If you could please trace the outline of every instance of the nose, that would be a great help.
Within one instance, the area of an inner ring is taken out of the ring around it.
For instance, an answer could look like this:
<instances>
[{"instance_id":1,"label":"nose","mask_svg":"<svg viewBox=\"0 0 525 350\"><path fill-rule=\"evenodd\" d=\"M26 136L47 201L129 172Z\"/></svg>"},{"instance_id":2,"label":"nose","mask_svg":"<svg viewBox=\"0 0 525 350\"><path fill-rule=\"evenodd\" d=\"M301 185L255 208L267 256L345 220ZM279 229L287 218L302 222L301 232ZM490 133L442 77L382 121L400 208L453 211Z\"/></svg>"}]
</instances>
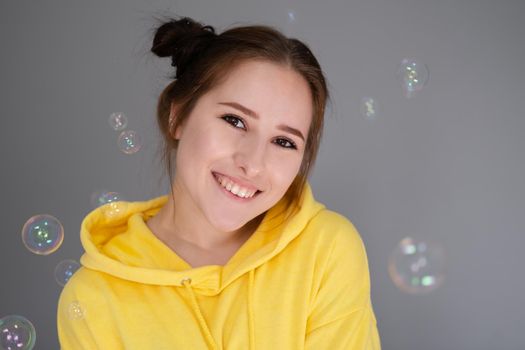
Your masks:
<instances>
[{"instance_id":1,"label":"nose","mask_svg":"<svg viewBox=\"0 0 525 350\"><path fill-rule=\"evenodd\" d=\"M252 178L256 177L261 174L264 169L265 157L265 151L266 149L264 143L258 141L254 138L250 139L246 138L245 142L239 142L239 148L235 154L234 161L235 161L235 165L243 171L247 177Z\"/></svg>"}]
</instances>

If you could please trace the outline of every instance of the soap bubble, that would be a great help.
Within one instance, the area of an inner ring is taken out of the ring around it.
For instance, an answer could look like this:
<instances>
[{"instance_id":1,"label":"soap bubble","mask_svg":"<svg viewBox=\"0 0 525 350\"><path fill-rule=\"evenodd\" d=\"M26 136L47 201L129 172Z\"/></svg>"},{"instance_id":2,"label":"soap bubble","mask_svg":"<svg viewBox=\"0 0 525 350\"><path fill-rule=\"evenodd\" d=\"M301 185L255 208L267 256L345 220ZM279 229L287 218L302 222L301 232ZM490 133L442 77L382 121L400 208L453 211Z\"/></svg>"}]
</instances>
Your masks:
<instances>
[{"instance_id":1,"label":"soap bubble","mask_svg":"<svg viewBox=\"0 0 525 350\"><path fill-rule=\"evenodd\" d=\"M79 301L72 301L68 307L68 316L70 320L76 320L83 319L86 315L86 311L83 307Z\"/></svg>"},{"instance_id":2,"label":"soap bubble","mask_svg":"<svg viewBox=\"0 0 525 350\"><path fill-rule=\"evenodd\" d=\"M90 202L93 209L97 208L108 203L110 203L120 201L125 201L124 197L119 193L105 190L99 190L93 192L90 197Z\"/></svg>"},{"instance_id":3,"label":"soap bubble","mask_svg":"<svg viewBox=\"0 0 525 350\"><path fill-rule=\"evenodd\" d=\"M22 316L16 315L9 315L0 319L0 349L11 350L32 350L36 341L36 334L34 326L29 320Z\"/></svg>"},{"instance_id":4,"label":"soap bubble","mask_svg":"<svg viewBox=\"0 0 525 350\"><path fill-rule=\"evenodd\" d=\"M90 203L92 208L94 209L104 204L103 202L104 196L108 191L104 190L97 190L93 192L92 192L90 196Z\"/></svg>"},{"instance_id":5,"label":"soap bubble","mask_svg":"<svg viewBox=\"0 0 525 350\"><path fill-rule=\"evenodd\" d=\"M116 131L124 130L127 126L128 122L127 118L125 114L121 112L115 112L110 115L109 119L109 123L112 128Z\"/></svg>"},{"instance_id":6,"label":"soap bubble","mask_svg":"<svg viewBox=\"0 0 525 350\"><path fill-rule=\"evenodd\" d=\"M400 241L389 257L389 272L391 278L398 288L405 292L412 294L423 294L434 290L442 284L444 279L444 273L445 257L441 245L427 241L417 240L410 237L407 237Z\"/></svg>"},{"instance_id":7,"label":"soap bubble","mask_svg":"<svg viewBox=\"0 0 525 350\"><path fill-rule=\"evenodd\" d=\"M124 212L127 207L127 203L121 194L113 192L103 190L93 192L91 196L91 203L93 208L97 208L103 206L102 210L103 214L109 217L114 217Z\"/></svg>"},{"instance_id":8,"label":"soap bubble","mask_svg":"<svg viewBox=\"0 0 525 350\"><path fill-rule=\"evenodd\" d=\"M377 116L379 107L377 101L374 99L370 97L363 97L361 101L361 114L367 119L373 119Z\"/></svg>"},{"instance_id":9,"label":"soap bubble","mask_svg":"<svg viewBox=\"0 0 525 350\"><path fill-rule=\"evenodd\" d=\"M293 4L289 4L284 8L280 12L278 21L283 23L283 27L282 30L288 34L288 36L295 36L294 32L298 30L297 26L300 22L300 13L293 9Z\"/></svg>"},{"instance_id":10,"label":"soap bubble","mask_svg":"<svg viewBox=\"0 0 525 350\"><path fill-rule=\"evenodd\" d=\"M121 151L126 154L133 154L139 151L142 145L142 139L140 135L136 132L132 130L127 130L121 132L118 138L118 146Z\"/></svg>"},{"instance_id":11,"label":"soap bubble","mask_svg":"<svg viewBox=\"0 0 525 350\"><path fill-rule=\"evenodd\" d=\"M403 59L401 63L398 68L397 76L403 88L405 96L408 98L412 97L415 93L419 91L425 86L428 81L429 77L429 71L427 66L423 63L415 59Z\"/></svg>"},{"instance_id":12,"label":"soap bubble","mask_svg":"<svg viewBox=\"0 0 525 350\"><path fill-rule=\"evenodd\" d=\"M99 190L101 191L96 191L91 194L91 199L90 201L93 208L96 208L108 203L120 201L124 200L122 195L116 192L114 192L103 190Z\"/></svg>"},{"instance_id":13,"label":"soap bubble","mask_svg":"<svg viewBox=\"0 0 525 350\"><path fill-rule=\"evenodd\" d=\"M59 248L63 241L64 235L64 230L62 225L58 219L48 214L43 214L41 215L36 215L27 220L22 229L22 240L27 249L36 254L43 255L48 255L54 252Z\"/></svg>"},{"instance_id":14,"label":"soap bubble","mask_svg":"<svg viewBox=\"0 0 525 350\"><path fill-rule=\"evenodd\" d=\"M104 215L108 218L114 218L126 212L127 206L127 202L112 202L102 207Z\"/></svg>"},{"instance_id":15,"label":"soap bubble","mask_svg":"<svg viewBox=\"0 0 525 350\"><path fill-rule=\"evenodd\" d=\"M112 218L126 211L127 207L127 202L125 202L123 198L119 193L115 192L101 192L96 199L95 204L98 204L98 206L102 206L102 210L105 216L109 218ZM93 197L96 195L92 195L92 199Z\"/></svg>"},{"instance_id":16,"label":"soap bubble","mask_svg":"<svg viewBox=\"0 0 525 350\"><path fill-rule=\"evenodd\" d=\"M288 22L295 22L296 19L295 12L291 10L290 10L287 12L288 16Z\"/></svg>"},{"instance_id":17,"label":"soap bubble","mask_svg":"<svg viewBox=\"0 0 525 350\"><path fill-rule=\"evenodd\" d=\"M75 272L80 268L80 264L73 260L64 260L59 262L55 268L55 279L60 286L64 286Z\"/></svg>"}]
</instances>

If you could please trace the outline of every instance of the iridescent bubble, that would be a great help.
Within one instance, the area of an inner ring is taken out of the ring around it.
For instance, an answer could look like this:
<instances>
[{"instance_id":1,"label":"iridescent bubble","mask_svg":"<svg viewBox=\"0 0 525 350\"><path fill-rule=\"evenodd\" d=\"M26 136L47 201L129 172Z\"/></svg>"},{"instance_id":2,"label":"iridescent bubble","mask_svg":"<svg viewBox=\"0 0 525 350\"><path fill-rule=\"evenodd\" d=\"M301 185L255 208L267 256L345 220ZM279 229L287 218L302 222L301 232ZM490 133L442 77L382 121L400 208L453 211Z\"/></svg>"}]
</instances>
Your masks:
<instances>
[{"instance_id":1,"label":"iridescent bubble","mask_svg":"<svg viewBox=\"0 0 525 350\"><path fill-rule=\"evenodd\" d=\"M90 196L90 202L93 209L97 208L103 205L108 203L120 201L124 201L125 200L122 195L116 192L113 192L105 190L98 190L93 192Z\"/></svg>"},{"instance_id":2,"label":"iridescent bubble","mask_svg":"<svg viewBox=\"0 0 525 350\"><path fill-rule=\"evenodd\" d=\"M93 202L98 206L102 206L102 210L105 216L112 218L117 216L126 211L127 207L127 203L119 193L115 192L100 192L92 195L92 202L94 197L97 199Z\"/></svg>"},{"instance_id":3,"label":"iridescent bubble","mask_svg":"<svg viewBox=\"0 0 525 350\"><path fill-rule=\"evenodd\" d=\"M33 349L36 341L36 334L34 326L29 320L22 316L16 315L9 315L0 319L0 349L13 350L28 350Z\"/></svg>"},{"instance_id":4,"label":"iridescent bubble","mask_svg":"<svg viewBox=\"0 0 525 350\"><path fill-rule=\"evenodd\" d=\"M59 248L63 241L64 235L64 230L62 225L58 219L53 216L46 214L39 215L36 215L27 220L22 229L21 236L22 234L22 240L27 249L36 254L43 255L48 255L54 252Z\"/></svg>"},{"instance_id":5,"label":"iridescent bubble","mask_svg":"<svg viewBox=\"0 0 525 350\"><path fill-rule=\"evenodd\" d=\"M367 119L375 119L378 113L379 108L378 104L376 100L370 97L363 97L361 103L361 114Z\"/></svg>"},{"instance_id":6,"label":"iridescent bubble","mask_svg":"<svg viewBox=\"0 0 525 350\"><path fill-rule=\"evenodd\" d=\"M417 240L410 237L407 237L400 241L390 256L389 263L389 273L391 278L397 287L403 291L412 294L423 294L434 290L442 284L444 279L445 255L441 245L427 241Z\"/></svg>"},{"instance_id":7,"label":"iridescent bubble","mask_svg":"<svg viewBox=\"0 0 525 350\"><path fill-rule=\"evenodd\" d=\"M100 206L110 203L116 202L124 200L122 195L120 193L108 191L102 191L97 198L97 207Z\"/></svg>"},{"instance_id":8,"label":"iridescent bubble","mask_svg":"<svg viewBox=\"0 0 525 350\"><path fill-rule=\"evenodd\" d=\"M139 151L142 145L142 139L140 135L136 132L132 130L127 130L121 132L118 138L118 146L121 151L126 154L133 154Z\"/></svg>"},{"instance_id":9,"label":"iridescent bubble","mask_svg":"<svg viewBox=\"0 0 525 350\"><path fill-rule=\"evenodd\" d=\"M116 131L124 130L127 126L128 122L127 118L125 114L121 112L115 112L110 115L109 119L109 123L112 128Z\"/></svg>"},{"instance_id":10,"label":"iridescent bubble","mask_svg":"<svg viewBox=\"0 0 525 350\"><path fill-rule=\"evenodd\" d=\"M403 59L401 63L398 68L397 76L403 88L405 96L408 98L412 97L415 93L421 90L427 84L429 77L429 71L427 66L423 63L415 59Z\"/></svg>"},{"instance_id":11,"label":"iridescent bubble","mask_svg":"<svg viewBox=\"0 0 525 350\"><path fill-rule=\"evenodd\" d=\"M72 302L71 302L68 308L68 316L70 320L76 320L83 319L86 315L86 311L83 307L79 301L74 301Z\"/></svg>"},{"instance_id":12,"label":"iridescent bubble","mask_svg":"<svg viewBox=\"0 0 525 350\"><path fill-rule=\"evenodd\" d=\"M64 286L75 272L80 268L80 264L73 260L64 260L59 262L55 268L55 279L60 286Z\"/></svg>"},{"instance_id":13,"label":"iridescent bubble","mask_svg":"<svg viewBox=\"0 0 525 350\"><path fill-rule=\"evenodd\" d=\"M93 209L98 207L106 203L101 202L103 201L104 195L109 191L103 190L97 190L93 192L92 192L90 196L90 202L91 206Z\"/></svg>"},{"instance_id":14,"label":"iridescent bubble","mask_svg":"<svg viewBox=\"0 0 525 350\"><path fill-rule=\"evenodd\" d=\"M127 206L127 202L113 202L106 205L105 204L102 208L104 215L108 218L114 218L126 212Z\"/></svg>"}]
</instances>

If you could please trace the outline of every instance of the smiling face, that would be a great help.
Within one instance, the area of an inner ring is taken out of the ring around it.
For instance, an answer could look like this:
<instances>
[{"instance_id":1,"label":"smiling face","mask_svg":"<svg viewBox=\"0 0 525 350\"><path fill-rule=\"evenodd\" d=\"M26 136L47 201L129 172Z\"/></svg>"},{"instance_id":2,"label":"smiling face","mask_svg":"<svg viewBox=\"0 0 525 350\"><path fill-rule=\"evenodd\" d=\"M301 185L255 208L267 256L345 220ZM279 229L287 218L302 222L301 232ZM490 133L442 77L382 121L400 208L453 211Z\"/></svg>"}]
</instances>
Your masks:
<instances>
[{"instance_id":1,"label":"smiling face","mask_svg":"<svg viewBox=\"0 0 525 350\"><path fill-rule=\"evenodd\" d=\"M306 80L298 73L288 67L269 62L251 60L242 63L232 70L225 80L200 98L185 123L175 131L175 137L179 142L176 158L176 171L173 189L178 204L190 210L191 220L205 220L218 231L229 232L240 229L248 222L271 208L283 197L299 171L304 154L308 132L313 112L311 92ZM251 198L242 200L224 189L216 179L216 173L261 191ZM176 118L176 106L171 111Z\"/></svg>"}]
</instances>

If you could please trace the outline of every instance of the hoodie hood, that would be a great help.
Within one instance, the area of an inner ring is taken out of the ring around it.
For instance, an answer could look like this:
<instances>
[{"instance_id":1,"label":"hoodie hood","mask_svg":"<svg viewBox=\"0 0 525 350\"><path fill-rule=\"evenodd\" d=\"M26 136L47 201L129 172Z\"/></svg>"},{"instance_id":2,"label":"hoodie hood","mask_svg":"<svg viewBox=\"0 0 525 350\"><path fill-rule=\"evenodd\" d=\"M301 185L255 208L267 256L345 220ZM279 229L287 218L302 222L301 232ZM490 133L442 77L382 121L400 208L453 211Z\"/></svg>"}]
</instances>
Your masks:
<instances>
[{"instance_id":1,"label":"hoodie hood","mask_svg":"<svg viewBox=\"0 0 525 350\"><path fill-rule=\"evenodd\" d=\"M213 337L209 325L205 319L196 294L207 296L215 296L246 273L248 279L246 295L249 349L255 349L256 344L254 320L254 293L255 269L282 251L295 238L299 235L310 220L323 209L324 205L315 201L309 184L306 183L300 203L300 210L285 222L286 213L283 199L267 211L259 226L249 239L238 250L225 266L210 265L193 268L153 234L146 224L147 220L155 215L168 200L167 195L143 202L123 202L109 203L96 209L86 216L81 225L81 241L86 253L79 260L84 267L103 272L121 279L149 285L182 287L186 290L188 298L186 302L194 314L205 342L210 349L219 349L219 345Z\"/></svg>"},{"instance_id":2,"label":"hoodie hood","mask_svg":"<svg viewBox=\"0 0 525 350\"><path fill-rule=\"evenodd\" d=\"M306 183L300 203L300 210L285 222L284 204L283 199L267 211L259 226L253 234L224 266L212 265L193 268L153 234L146 224L147 220L155 215L168 200L167 195L140 202L125 202L109 203L94 210L86 216L82 223L80 236L85 252L79 261L84 266L129 281L152 285L175 286L184 286L186 281L190 280L192 289L202 295L217 295L240 276L254 270L279 253L295 238L299 235L308 222L312 218L325 208L323 204L315 201L310 185Z\"/></svg>"}]
</instances>

